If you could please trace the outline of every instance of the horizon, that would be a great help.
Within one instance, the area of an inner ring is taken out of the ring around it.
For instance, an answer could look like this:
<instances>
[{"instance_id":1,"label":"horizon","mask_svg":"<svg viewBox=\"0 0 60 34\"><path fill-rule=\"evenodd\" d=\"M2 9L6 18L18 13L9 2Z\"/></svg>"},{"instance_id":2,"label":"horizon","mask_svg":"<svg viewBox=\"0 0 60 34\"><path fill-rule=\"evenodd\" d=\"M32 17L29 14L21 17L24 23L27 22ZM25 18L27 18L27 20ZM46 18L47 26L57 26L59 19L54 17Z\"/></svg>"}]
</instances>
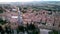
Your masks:
<instances>
[{"instance_id":1,"label":"horizon","mask_svg":"<svg viewBox=\"0 0 60 34\"><path fill-rule=\"evenodd\" d=\"M60 1L60 0L0 0L0 2L29 2L40 1Z\"/></svg>"}]
</instances>

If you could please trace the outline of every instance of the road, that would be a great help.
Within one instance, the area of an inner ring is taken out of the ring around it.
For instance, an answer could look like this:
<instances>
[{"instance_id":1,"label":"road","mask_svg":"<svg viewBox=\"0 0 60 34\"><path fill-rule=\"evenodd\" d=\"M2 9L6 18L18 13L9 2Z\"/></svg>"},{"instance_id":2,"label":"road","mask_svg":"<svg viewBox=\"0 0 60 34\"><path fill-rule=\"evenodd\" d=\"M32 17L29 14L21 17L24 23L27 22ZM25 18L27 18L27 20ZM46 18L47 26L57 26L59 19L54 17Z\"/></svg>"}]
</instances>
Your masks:
<instances>
[{"instance_id":1,"label":"road","mask_svg":"<svg viewBox=\"0 0 60 34\"><path fill-rule=\"evenodd\" d=\"M40 34L50 34L48 32L52 30L42 29L40 29Z\"/></svg>"}]
</instances>

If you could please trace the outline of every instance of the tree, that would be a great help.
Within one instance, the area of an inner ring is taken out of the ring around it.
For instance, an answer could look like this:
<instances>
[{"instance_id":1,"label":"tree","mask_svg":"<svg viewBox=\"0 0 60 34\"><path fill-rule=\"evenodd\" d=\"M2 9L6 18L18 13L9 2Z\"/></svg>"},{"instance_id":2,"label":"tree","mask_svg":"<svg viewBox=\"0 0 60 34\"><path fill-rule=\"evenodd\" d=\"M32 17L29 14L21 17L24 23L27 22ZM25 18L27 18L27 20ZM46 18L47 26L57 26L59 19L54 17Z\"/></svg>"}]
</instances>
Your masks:
<instances>
[{"instance_id":1,"label":"tree","mask_svg":"<svg viewBox=\"0 0 60 34\"><path fill-rule=\"evenodd\" d=\"M35 25L31 23L32 24L28 25L27 29L28 29L27 33L28 31L28 34L38 34L40 32L39 29L40 28L35 27ZM29 32L30 31L32 32Z\"/></svg>"},{"instance_id":2,"label":"tree","mask_svg":"<svg viewBox=\"0 0 60 34\"><path fill-rule=\"evenodd\" d=\"M4 30L3 30L2 26L0 26L0 30L1 34L4 34Z\"/></svg>"},{"instance_id":3,"label":"tree","mask_svg":"<svg viewBox=\"0 0 60 34\"><path fill-rule=\"evenodd\" d=\"M3 10L0 10L0 13L3 13Z\"/></svg>"},{"instance_id":4,"label":"tree","mask_svg":"<svg viewBox=\"0 0 60 34\"><path fill-rule=\"evenodd\" d=\"M5 27L5 31L7 34L11 34L11 28L6 26Z\"/></svg>"},{"instance_id":5,"label":"tree","mask_svg":"<svg viewBox=\"0 0 60 34\"><path fill-rule=\"evenodd\" d=\"M16 29L20 32L24 32L24 27L22 26L18 26L18 29Z\"/></svg>"},{"instance_id":6,"label":"tree","mask_svg":"<svg viewBox=\"0 0 60 34\"><path fill-rule=\"evenodd\" d=\"M7 21L0 18L0 24L2 24L2 25L7 23Z\"/></svg>"}]
</instances>

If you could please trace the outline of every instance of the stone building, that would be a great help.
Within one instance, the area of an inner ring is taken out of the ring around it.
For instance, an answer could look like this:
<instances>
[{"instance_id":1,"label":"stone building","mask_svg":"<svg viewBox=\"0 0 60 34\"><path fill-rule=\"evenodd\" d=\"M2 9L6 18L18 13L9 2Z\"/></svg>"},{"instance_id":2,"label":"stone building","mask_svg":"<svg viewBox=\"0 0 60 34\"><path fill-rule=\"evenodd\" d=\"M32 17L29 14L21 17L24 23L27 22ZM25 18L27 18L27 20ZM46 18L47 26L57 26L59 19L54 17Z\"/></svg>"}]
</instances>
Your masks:
<instances>
[{"instance_id":1,"label":"stone building","mask_svg":"<svg viewBox=\"0 0 60 34\"><path fill-rule=\"evenodd\" d=\"M4 8L2 9L6 12L4 12L1 14L0 15L1 16L3 20L7 20L8 24L9 22L11 26L11 28L14 28L18 26L19 25L18 20L18 12L17 7L13 7L12 9L11 7L11 10ZM22 14L20 17L21 19Z\"/></svg>"}]
</instances>

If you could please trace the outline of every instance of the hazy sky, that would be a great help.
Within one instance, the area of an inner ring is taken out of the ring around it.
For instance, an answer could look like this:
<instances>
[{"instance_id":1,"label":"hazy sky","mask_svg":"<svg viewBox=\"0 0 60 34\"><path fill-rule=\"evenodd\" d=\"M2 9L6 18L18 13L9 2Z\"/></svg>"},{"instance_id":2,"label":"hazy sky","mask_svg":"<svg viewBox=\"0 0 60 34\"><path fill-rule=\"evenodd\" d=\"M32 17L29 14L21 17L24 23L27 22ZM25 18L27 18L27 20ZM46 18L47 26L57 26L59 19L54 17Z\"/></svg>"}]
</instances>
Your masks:
<instances>
[{"instance_id":1,"label":"hazy sky","mask_svg":"<svg viewBox=\"0 0 60 34\"><path fill-rule=\"evenodd\" d=\"M60 0L0 0L0 2L26 2L37 1L60 1Z\"/></svg>"}]
</instances>

